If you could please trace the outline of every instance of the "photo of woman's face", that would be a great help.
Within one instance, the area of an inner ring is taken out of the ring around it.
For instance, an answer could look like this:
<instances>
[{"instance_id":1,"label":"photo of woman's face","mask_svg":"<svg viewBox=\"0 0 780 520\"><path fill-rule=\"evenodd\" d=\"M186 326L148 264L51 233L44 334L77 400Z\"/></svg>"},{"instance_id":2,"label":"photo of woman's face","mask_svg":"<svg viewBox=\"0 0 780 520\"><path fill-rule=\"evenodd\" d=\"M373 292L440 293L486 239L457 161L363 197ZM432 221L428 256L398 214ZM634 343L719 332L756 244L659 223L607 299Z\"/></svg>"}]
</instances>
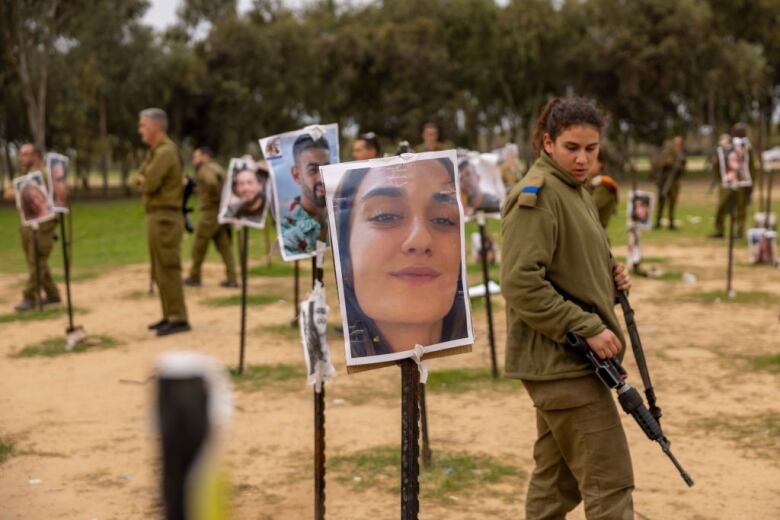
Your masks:
<instances>
[{"instance_id":1,"label":"photo of woman's face","mask_svg":"<svg viewBox=\"0 0 780 520\"><path fill-rule=\"evenodd\" d=\"M368 317L375 321L380 330L399 325L440 325L455 300L461 266L460 219L454 182L443 164L436 159L370 169L354 196L349 244L354 289L359 306ZM413 348L412 344L401 348Z\"/></svg>"}]
</instances>

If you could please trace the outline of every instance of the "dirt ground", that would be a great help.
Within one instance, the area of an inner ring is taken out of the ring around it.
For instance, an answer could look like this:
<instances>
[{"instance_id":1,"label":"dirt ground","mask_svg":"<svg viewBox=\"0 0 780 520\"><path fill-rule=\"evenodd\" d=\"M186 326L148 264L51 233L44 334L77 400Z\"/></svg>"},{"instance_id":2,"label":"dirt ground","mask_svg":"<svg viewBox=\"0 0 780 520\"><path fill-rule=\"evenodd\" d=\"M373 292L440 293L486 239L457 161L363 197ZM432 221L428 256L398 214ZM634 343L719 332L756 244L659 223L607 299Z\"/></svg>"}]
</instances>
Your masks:
<instances>
[{"instance_id":1,"label":"dirt ground","mask_svg":"<svg viewBox=\"0 0 780 520\"><path fill-rule=\"evenodd\" d=\"M159 354L170 349L189 349L209 354L234 367L238 358L239 306L207 306L206 299L237 293L216 286L222 275L218 264L206 266L204 287L186 290L193 332L158 340L145 327L160 317L158 300L147 294L147 265L132 265L74 284L77 320L92 335L108 335L119 342L116 348L54 357L11 358L22 347L64 334L64 318L0 324L0 438L14 443L14 454L0 466L0 519L139 519L159 517L157 445L150 419L152 385L147 382ZM692 302L690 295L724 288L725 245L693 238L665 246L647 246L644 254L665 259L659 269L693 273L698 281L636 279L632 297L664 418L663 423L677 456L697 482L688 490L658 446L648 441L629 417L624 417L636 476L635 505L639 520L780 519L780 374L754 368L754 357L778 353L780 342L779 303ZM312 392L303 379L254 391L236 390L236 411L225 440L235 519L303 519L312 517ZM462 393L428 393L429 421L434 456L444 451L488 455L530 474L535 428L533 407L522 389L496 390L489 385ZM400 439L399 370L395 367L348 376L344 368L343 344L334 338L331 347L338 375L327 387L327 453L328 459L373 447L398 445ZM292 316L292 282L287 278L250 278L250 293L279 295L280 302L248 308L247 363L304 365L302 350L294 334L279 332ZM420 519L522 519L527 477L496 494L476 488L470 496L422 501ZM327 482L328 518L384 520L398 517L399 498L392 487L358 490L346 479L330 473ZM748 266L745 249L738 249L735 285L739 292L760 291L777 296L780 292L780 270ZM489 366L483 306L473 316L477 338L473 353L430 361L431 370ZM19 295L21 275L1 275L0 305L9 312ZM498 358L503 366L504 319L502 302L497 300ZM327 270L333 322L339 321L332 270ZM635 385L642 386L630 353L626 364ZM569 518L584 519L581 506Z\"/></svg>"}]
</instances>

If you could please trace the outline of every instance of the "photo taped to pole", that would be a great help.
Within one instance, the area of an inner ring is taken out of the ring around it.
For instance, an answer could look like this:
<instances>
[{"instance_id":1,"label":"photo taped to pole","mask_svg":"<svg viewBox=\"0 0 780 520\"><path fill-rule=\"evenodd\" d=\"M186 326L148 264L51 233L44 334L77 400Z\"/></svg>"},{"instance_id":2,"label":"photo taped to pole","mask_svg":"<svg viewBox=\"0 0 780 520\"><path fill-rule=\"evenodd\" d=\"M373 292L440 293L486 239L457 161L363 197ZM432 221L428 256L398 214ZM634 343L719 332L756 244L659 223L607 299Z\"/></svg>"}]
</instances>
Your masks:
<instances>
[{"instance_id":1,"label":"photo taped to pole","mask_svg":"<svg viewBox=\"0 0 780 520\"><path fill-rule=\"evenodd\" d=\"M40 171L34 171L13 180L13 184L17 208L21 219L22 225L30 227L46 221L53 220L56 216L52 202L43 175Z\"/></svg>"},{"instance_id":2,"label":"photo taped to pole","mask_svg":"<svg viewBox=\"0 0 780 520\"><path fill-rule=\"evenodd\" d=\"M282 258L286 261L305 259L316 255L317 240L328 243L328 233L325 191L320 172L321 166L339 162L338 124L311 125L302 129L259 139L261 149L269 166L274 196L274 213Z\"/></svg>"},{"instance_id":3,"label":"photo taped to pole","mask_svg":"<svg viewBox=\"0 0 780 520\"><path fill-rule=\"evenodd\" d=\"M264 228L272 191L267 168L262 162L255 162L249 155L239 158L232 158L229 164L221 198L218 219L219 223L223 224L228 223L260 229Z\"/></svg>"},{"instance_id":4,"label":"photo taped to pole","mask_svg":"<svg viewBox=\"0 0 780 520\"><path fill-rule=\"evenodd\" d=\"M747 138L736 138L735 136L727 147L719 146L717 152L719 163L721 179L723 187L730 188L747 187L752 186L752 179L750 169L750 154L753 153L750 142Z\"/></svg>"},{"instance_id":5,"label":"photo taped to pole","mask_svg":"<svg viewBox=\"0 0 780 520\"><path fill-rule=\"evenodd\" d=\"M60 213L69 213L68 198L68 189L67 180L69 160L67 156L52 152L46 154L45 159L46 168L48 173L47 180L50 199L55 212Z\"/></svg>"},{"instance_id":6,"label":"photo taped to pole","mask_svg":"<svg viewBox=\"0 0 780 520\"><path fill-rule=\"evenodd\" d=\"M321 169L326 189L329 221L345 340L347 371L353 372L395 364L400 360L413 357L416 345L422 345L425 359L470 351L474 340L466 283L464 217L458 181L456 152L449 150L330 165Z\"/></svg>"},{"instance_id":7,"label":"photo taped to pole","mask_svg":"<svg viewBox=\"0 0 780 520\"><path fill-rule=\"evenodd\" d=\"M458 180L461 199L467 218L471 218L476 212L480 211L490 218L500 219L500 209L506 196L506 188L503 182L499 165L499 156L494 153L483 153L467 151L458 157Z\"/></svg>"}]
</instances>

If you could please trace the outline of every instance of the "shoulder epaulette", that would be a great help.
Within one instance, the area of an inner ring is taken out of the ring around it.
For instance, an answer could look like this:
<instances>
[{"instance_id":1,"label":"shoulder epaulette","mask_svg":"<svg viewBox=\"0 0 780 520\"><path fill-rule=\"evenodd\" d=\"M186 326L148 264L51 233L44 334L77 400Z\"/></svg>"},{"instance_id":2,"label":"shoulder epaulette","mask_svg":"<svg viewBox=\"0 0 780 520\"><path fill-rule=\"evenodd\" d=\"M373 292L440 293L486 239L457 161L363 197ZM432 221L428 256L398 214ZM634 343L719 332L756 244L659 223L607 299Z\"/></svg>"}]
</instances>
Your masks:
<instances>
[{"instance_id":1,"label":"shoulder epaulette","mask_svg":"<svg viewBox=\"0 0 780 520\"><path fill-rule=\"evenodd\" d=\"M529 207L535 207L538 197L538 195L545 182L545 178L543 174L539 172L532 172L523 179L521 190L516 203L520 206Z\"/></svg>"},{"instance_id":2,"label":"shoulder epaulette","mask_svg":"<svg viewBox=\"0 0 780 520\"><path fill-rule=\"evenodd\" d=\"M619 188L617 182L613 178L606 175L601 175L601 184L609 188L612 192L617 192Z\"/></svg>"}]
</instances>

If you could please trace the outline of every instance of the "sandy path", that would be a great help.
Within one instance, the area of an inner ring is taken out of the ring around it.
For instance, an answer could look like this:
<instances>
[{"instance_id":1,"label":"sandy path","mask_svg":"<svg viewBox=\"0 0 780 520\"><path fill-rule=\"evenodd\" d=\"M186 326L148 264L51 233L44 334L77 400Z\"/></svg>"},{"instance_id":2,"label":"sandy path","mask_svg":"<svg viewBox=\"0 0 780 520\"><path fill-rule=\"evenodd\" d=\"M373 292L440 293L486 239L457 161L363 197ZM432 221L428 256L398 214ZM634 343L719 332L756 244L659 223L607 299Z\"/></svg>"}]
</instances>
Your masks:
<instances>
[{"instance_id":1,"label":"sandy path","mask_svg":"<svg viewBox=\"0 0 780 520\"><path fill-rule=\"evenodd\" d=\"M0 466L0 519L138 519L158 516L156 445L149 419L151 385L145 383L159 354L165 350L186 348L208 353L234 367L238 348L238 307L208 307L205 298L236 293L215 286L220 277L219 266L210 264L205 273L206 287L186 290L194 332L157 340L144 326L158 318L158 300L144 294L147 281L146 265L118 269L75 285L76 305L86 311L76 318L92 334L108 334L122 343L114 349L52 358L13 359L6 356L22 347L63 333L64 319L0 324L0 436L15 441L17 454ZM688 491L658 447L646 440L630 418L624 421L632 450L637 486L635 501L641 519L768 519L780 517L780 440L777 436L780 375L751 370L750 357L779 351L778 307L727 303L702 304L677 300L692 292L721 289L726 254L722 245L695 241L685 247L651 247L645 254L667 258L663 269L692 271L698 278L697 284L637 279L632 296L665 419L664 424L676 454L698 482ZM311 453L312 446L311 389L302 382L254 392L237 391L237 408L226 447L237 519L304 519L312 516ZM528 473L532 469L531 448L535 436L534 413L523 391L481 390L461 394L431 393L428 398L433 449L491 455ZM349 376L344 372L341 342L331 343L339 375L327 388L327 448L329 457L376 446L399 444L399 374L396 368ZM293 311L289 300L249 309L248 364L303 363L301 349L296 339L262 329L288 321ZM398 497L384 488L357 492L330 475L328 481L328 518L381 520L398 517ZM507 496L422 502L422 519L522 518L525 481ZM474 318L478 342L472 354L431 361L431 369L488 366L483 309ZM779 293L779 271L737 264L736 289ZM252 278L250 292L290 297L292 284L285 278ZM16 300L20 276L4 275L0 277L0 300L6 307ZM503 366L503 307L497 303L499 358ZM332 321L337 322L335 291L330 290ZM750 428L768 417L775 429ZM640 383L633 361L627 362L634 384ZM741 434L732 433L738 425L748 425ZM569 517L584 519L580 508Z\"/></svg>"}]
</instances>

